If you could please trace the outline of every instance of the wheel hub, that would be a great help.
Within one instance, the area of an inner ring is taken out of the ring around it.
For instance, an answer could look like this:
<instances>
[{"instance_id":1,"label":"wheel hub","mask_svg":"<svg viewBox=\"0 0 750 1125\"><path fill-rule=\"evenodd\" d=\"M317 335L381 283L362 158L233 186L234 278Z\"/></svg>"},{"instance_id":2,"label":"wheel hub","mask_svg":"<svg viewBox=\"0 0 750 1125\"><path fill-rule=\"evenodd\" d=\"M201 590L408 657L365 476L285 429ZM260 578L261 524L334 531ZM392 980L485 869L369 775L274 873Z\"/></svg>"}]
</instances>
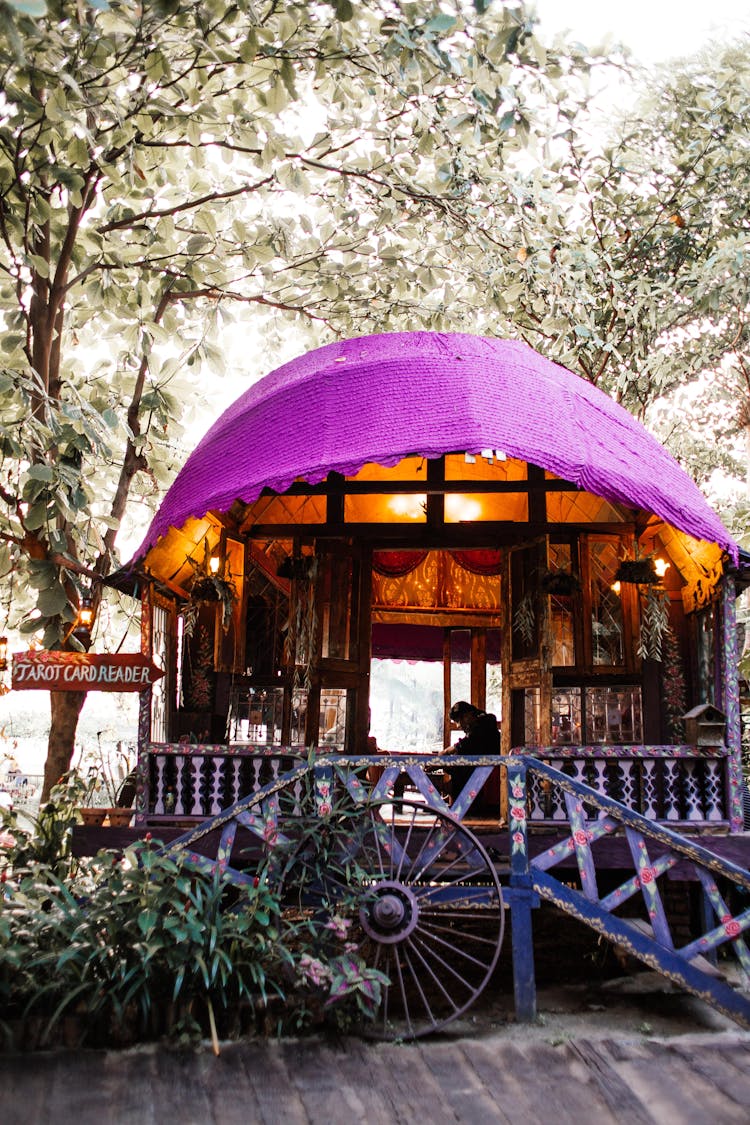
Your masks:
<instances>
[{"instance_id":1,"label":"wheel hub","mask_svg":"<svg viewBox=\"0 0 750 1125\"><path fill-rule=\"evenodd\" d=\"M396 881L385 881L369 889L365 900L360 907L360 921L366 933L374 939L382 943L393 944L405 940L413 931L418 921L419 909L417 900L410 888Z\"/></svg>"}]
</instances>

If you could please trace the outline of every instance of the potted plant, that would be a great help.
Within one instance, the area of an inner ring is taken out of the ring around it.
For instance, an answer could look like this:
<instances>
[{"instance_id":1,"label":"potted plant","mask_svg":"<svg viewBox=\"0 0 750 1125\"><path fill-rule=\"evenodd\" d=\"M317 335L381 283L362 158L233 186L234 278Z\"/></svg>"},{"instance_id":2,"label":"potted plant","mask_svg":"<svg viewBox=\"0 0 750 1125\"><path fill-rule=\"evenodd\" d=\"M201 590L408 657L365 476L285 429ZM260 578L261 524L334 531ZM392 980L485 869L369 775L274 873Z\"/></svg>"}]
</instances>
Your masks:
<instances>
[{"instance_id":1,"label":"potted plant","mask_svg":"<svg viewBox=\"0 0 750 1125\"><path fill-rule=\"evenodd\" d=\"M133 765L128 754L119 747L114 761L102 748L99 734L97 750L84 752L82 756L81 767L87 767L86 777L82 779L83 789L80 812L84 824L90 826L102 826L107 819L110 826L125 826L130 823L133 814L132 807L123 807L120 797L126 781L133 777Z\"/></svg>"},{"instance_id":2,"label":"potted plant","mask_svg":"<svg viewBox=\"0 0 750 1125\"><path fill-rule=\"evenodd\" d=\"M558 597L571 597L580 591L581 585L578 576L570 571L562 569L544 570L541 574L539 586L541 593Z\"/></svg>"},{"instance_id":3,"label":"potted plant","mask_svg":"<svg viewBox=\"0 0 750 1125\"><path fill-rule=\"evenodd\" d=\"M188 561L195 572L190 592L190 597L184 613L184 629L187 636L192 635L198 616L200 605L215 603L221 604L221 626L225 633L229 629L234 607L238 600L238 592L230 571L222 575L217 566L219 559L209 557L207 541L204 541L204 558L200 563L188 555Z\"/></svg>"},{"instance_id":4,"label":"potted plant","mask_svg":"<svg viewBox=\"0 0 750 1125\"><path fill-rule=\"evenodd\" d=\"M617 570L614 576L615 581L647 586L659 584L660 580L656 570L653 554L641 555L636 543L634 556L632 559L626 558L621 559Z\"/></svg>"}]
</instances>

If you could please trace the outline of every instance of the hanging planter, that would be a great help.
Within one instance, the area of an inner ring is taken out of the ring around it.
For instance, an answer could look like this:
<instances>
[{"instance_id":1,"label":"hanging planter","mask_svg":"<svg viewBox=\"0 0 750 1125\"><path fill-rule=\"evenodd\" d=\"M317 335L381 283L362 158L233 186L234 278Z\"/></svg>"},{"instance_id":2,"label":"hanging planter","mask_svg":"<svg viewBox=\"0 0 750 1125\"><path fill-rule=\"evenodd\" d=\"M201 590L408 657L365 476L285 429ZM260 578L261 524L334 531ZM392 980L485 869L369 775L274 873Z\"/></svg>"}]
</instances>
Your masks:
<instances>
[{"instance_id":1,"label":"hanging planter","mask_svg":"<svg viewBox=\"0 0 750 1125\"><path fill-rule=\"evenodd\" d=\"M641 585L658 585L660 581L652 558L637 558L630 560L622 560L614 576L615 581Z\"/></svg>"},{"instance_id":2,"label":"hanging planter","mask_svg":"<svg viewBox=\"0 0 750 1125\"><path fill-rule=\"evenodd\" d=\"M663 657L663 649L670 631L669 613L670 601L668 591L653 584L649 584L641 605L641 618L638 651L640 658L661 661Z\"/></svg>"},{"instance_id":3,"label":"hanging planter","mask_svg":"<svg viewBox=\"0 0 750 1125\"><path fill-rule=\"evenodd\" d=\"M186 637L192 636L198 616L198 612L201 605L217 603L221 605L221 624L223 631L227 632L232 619L233 610L238 600L237 588L229 571L225 576L218 572L219 558L209 559L208 543L204 540L204 557L201 563L189 556L188 561L193 568L194 576L189 598L184 614L184 628Z\"/></svg>"},{"instance_id":4,"label":"hanging planter","mask_svg":"<svg viewBox=\"0 0 750 1125\"><path fill-rule=\"evenodd\" d=\"M540 578L539 588L542 593L558 597L571 597L581 590L581 584L578 576L569 571L561 570L548 570L543 572Z\"/></svg>"},{"instance_id":5,"label":"hanging planter","mask_svg":"<svg viewBox=\"0 0 750 1125\"><path fill-rule=\"evenodd\" d=\"M517 605L513 617L513 629L526 644L532 644L535 636L537 609L537 603L540 597L553 596L558 599L573 598L581 589L580 580L576 574L563 569L551 570L536 571L539 575L537 587L526 592Z\"/></svg>"}]
</instances>

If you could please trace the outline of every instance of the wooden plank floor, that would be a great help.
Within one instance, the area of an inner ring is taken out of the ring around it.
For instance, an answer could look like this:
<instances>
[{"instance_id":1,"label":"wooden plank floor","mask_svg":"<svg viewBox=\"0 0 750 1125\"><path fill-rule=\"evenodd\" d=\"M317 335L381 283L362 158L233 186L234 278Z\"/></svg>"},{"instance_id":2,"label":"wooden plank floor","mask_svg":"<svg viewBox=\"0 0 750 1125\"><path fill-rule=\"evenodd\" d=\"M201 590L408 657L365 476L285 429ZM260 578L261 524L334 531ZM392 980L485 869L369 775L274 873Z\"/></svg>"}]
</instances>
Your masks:
<instances>
[{"instance_id":1,"label":"wooden plank floor","mask_svg":"<svg viewBox=\"0 0 750 1125\"><path fill-rule=\"evenodd\" d=\"M474 1039L433 1039L415 1045L371 1044L352 1039L336 1042L313 1040L225 1045L218 1059L206 1048L183 1052L156 1047L125 1051L79 1051L0 1056L0 1121L5 1125L216 1125L333 1125L410 1123L545 1123L557 1125L677 1125L746 1125L750 1120L750 1032L732 1031L715 1034L689 1034L665 1040L638 1038L579 1038L558 1042L506 1033Z\"/></svg>"}]
</instances>

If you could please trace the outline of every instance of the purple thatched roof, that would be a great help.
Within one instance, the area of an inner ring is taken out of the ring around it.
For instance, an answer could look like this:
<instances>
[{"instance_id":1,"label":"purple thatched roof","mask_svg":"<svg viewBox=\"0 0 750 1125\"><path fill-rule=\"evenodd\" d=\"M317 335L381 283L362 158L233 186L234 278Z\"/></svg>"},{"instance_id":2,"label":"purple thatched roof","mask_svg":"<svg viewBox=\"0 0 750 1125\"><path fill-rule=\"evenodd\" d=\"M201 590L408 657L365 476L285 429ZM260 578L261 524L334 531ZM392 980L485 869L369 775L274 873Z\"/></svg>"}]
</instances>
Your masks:
<instances>
[{"instance_id":1,"label":"purple thatched roof","mask_svg":"<svg viewBox=\"0 0 750 1125\"><path fill-rule=\"evenodd\" d=\"M212 510L227 510L237 498L251 503L266 486L282 493L298 476L315 483L332 471L351 476L368 461L392 466L407 454L435 457L451 451L477 453L490 447L535 464L607 500L645 508L692 536L719 544L737 561L738 547L694 483L669 454L626 410L581 378L546 359L523 343L468 335L416 332L366 336L324 346L287 363L252 386L217 420L188 459L157 512L138 554L143 554L167 529Z\"/></svg>"}]
</instances>

